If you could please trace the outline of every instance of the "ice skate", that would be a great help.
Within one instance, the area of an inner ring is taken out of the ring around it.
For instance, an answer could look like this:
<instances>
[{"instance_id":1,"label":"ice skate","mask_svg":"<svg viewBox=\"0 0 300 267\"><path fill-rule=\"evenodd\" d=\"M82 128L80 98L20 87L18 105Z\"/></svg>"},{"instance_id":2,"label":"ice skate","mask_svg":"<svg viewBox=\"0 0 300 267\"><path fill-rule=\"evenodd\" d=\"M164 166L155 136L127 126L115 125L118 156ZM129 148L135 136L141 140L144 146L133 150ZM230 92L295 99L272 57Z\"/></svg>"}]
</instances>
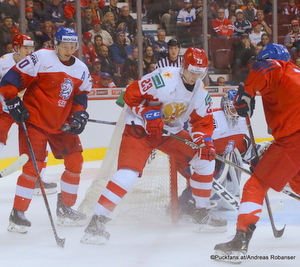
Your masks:
<instances>
[{"instance_id":1,"label":"ice skate","mask_svg":"<svg viewBox=\"0 0 300 267\"><path fill-rule=\"evenodd\" d=\"M46 194L48 195L57 193L57 183L53 182L46 181L42 180L45 191ZM42 191L40 187L40 183L39 183L38 179L37 179L34 191L34 195L38 195L36 196L42 195Z\"/></svg>"},{"instance_id":2,"label":"ice skate","mask_svg":"<svg viewBox=\"0 0 300 267\"><path fill-rule=\"evenodd\" d=\"M195 213L194 211L193 218L194 222L200 225L198 232L217 232L221 233L227 231L227 220L224 219L213 214L210 209L202 208L196 208Z\"/></svg>"},{"instance_id":3,"label":"ice skate","mask_svg":"<svg viewBox=\"0 0 300 267\"><path fill-rule=\"evenodd\" d=\"M59 193L58 196L56 213L57 217L57 224L60 226L68 226L72 227L83 226L86 224L86 215L73 209L70 207L64 205L61 201L61 193Z\"/></svg>"},{"instance_id":4,"label":"ice skate","mask_svg":"<svg viewBox=\"0 0 300 267\"><path fill-rule=\"evenodd\" d=\"M240 258L247 253L248 249L248 245L250 241L256 226L252 224L248 228L248 232L240 230L237 230L235 237L229 242L225 243L217 244L214 248L215 252L215 256L214 260L219 261L223 261L233 263L241 263L242 259Z\"/></svg>"},{"instance_id":5,"label":"ice skate","mask_svg":"<svg viewBox=\"0 0 300 267\"><path fill-rule=\"evenodd\" d=\"M85 235L82 237L81 242L82 243L97 245L101 245L105 243L110 237L110 234L106 231L105 230L105 224L112 219L102 215L99 216L94 214L89 224L86 228L85 231Z\"/></svg>"},{"instance_id":6,"label":"ice skate","mask_svg":"<svg viewBox=\"0 0 300 267\"><path fill-rule=\"evenodd\" d=\"M11 232L14 232L23 234L27 233L28 229L31 225L31 223L25 216L24 212L13 209L10 214L9 221L10 222L7 230Z\"/></svg>"},{"instance_id":7,"label":"ice skate","mask_svg":"<svg viewBox=\"0 0 300 267\"><path fill-rule=\"evenodd\" d=\"M189 185L182 193L180 197L179 195L178 201L179 209L179 214L181 217L184 216L192 216L194 213L196 208L195 205L195 201L192 195L191 189Z\"/></svg>"}]
</instances>

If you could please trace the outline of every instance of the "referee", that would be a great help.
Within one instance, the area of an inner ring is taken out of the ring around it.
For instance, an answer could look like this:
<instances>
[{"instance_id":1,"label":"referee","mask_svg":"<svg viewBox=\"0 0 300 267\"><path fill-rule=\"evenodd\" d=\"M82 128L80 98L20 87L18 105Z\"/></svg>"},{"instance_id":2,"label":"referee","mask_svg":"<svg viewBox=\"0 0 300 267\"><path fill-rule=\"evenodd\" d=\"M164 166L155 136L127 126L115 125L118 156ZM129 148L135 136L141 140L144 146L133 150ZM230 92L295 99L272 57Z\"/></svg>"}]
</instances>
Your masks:
<instances>
[{"instance_id":1,"label":"referee","mask_svg":"<svg viewBox=\"0 0 300 267\"><path fill-rule=\"evenodd\" d=\"M180 49L180 45L177 39L170 39L168 43L168 56L160 59L156 64L156 69L170 66L175 67L181 67L182 56L179 56Z\"/></svg>"}]
</instances>

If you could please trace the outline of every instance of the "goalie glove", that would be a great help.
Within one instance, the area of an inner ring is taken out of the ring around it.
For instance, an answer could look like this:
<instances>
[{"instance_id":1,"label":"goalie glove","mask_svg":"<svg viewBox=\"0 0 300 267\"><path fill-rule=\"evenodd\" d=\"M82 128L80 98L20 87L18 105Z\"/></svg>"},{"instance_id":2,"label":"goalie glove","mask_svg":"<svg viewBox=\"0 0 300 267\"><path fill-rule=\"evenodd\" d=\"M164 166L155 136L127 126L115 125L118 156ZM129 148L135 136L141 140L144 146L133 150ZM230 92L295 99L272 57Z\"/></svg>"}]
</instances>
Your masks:
<instances>
[{"instance_id":1,"label":"goalie glove","mask_svg":"<svg viewBox=\"0 0 300 267\"><path fill-rule=\"evenodd\" d=\"M255 152L253 147L251 143L248 147L247 151L245 153L242 157L244 163L251 164L251 161L253 161L252 163L253 167L254 165L256 166L255 162L253 160L255 157ZM256 143L256 148L259 158L262 156L269 147L271 144L272 143L268 141L264 141L260 143Z\"/></svg>"},{"instance_id":2,"label":"goalie glove","mask_svg":"<svg viewBox=\"0 0 300 267\"><path fill-rule=\"evenodd\" d=\"M234 100L234 106L239 116L244 117L250 116L248 117L250 118L253 114L253 113L255 106L255 99L248 94L248 93L244 91L244 84L242 83L240 83L239 87L238 92Z\"/></svg>"},{"instance_id":3,"label":"goalie glove","mask_svg":"<svg viewBox=\"0 0 300 267\"><path fill-rule=\"evenodd\" d=\"M85 111L76 111L72 116L69 124L64 124L62 127L62 131L68 132L69 133L73 135L77 135L83 132L84 129L89 117L89 114ZM66 126L69 125L68 127Z\"/></svg>"},{"instance_id":4,"label":"goalie glove","mask_svg":"<svg viewBox=\"0 0 300 267\"><path fill-rule=\"evenodd\" d=\"M199 152L199 158L202 159L211 161L215 159L216 151L213 142L212 138L210 136L206 135L195 134L193 140L193 142L197 144L199 147L204 141L205 147L201 148Z\"/></svg>"},{"instance_id":5,"label":"goalie glove","mask_svg":"<svg viewBox=\"0 0 300 267\"><path fill-rule=\"evenodd\" d=\"M5 100L6 105L10 115L17 123L21 123L28 119L29 118L29 114L27 109L20 98L21 97L17 97L10 100Z\"/></svg>"},{"instance_id":6,"label":"goalie glove","mask_svg":"<svg viewBox=\"0 0 300 267\"><path fill-rule=\"evenodd\" d=\"M164 125L162 118L162 113L159 106L155 107L150 107L154 109L150 109L152 110L146 109L142 114L145 120L145 130L150 137L160 137L162 136L162 132Z\"/></svg>"}]
</instances>

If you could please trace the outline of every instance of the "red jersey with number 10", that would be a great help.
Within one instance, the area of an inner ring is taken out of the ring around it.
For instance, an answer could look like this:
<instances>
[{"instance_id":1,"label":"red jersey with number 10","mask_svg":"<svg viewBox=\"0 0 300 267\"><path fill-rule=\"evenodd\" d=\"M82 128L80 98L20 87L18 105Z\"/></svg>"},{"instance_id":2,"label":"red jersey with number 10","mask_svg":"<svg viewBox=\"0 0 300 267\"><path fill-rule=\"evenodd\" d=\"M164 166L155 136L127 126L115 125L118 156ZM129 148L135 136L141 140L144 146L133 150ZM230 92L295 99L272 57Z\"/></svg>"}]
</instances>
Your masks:
<instances>
[{"instance_id":1,"label":"red jersey with number 10","mask_svg":"<svg viewBox=\"0 0 300 267\"><path fill-rule=\"evenodd\" d=\"M27 109L30 115L29 122L51 133L56 134L61 132L61 126L66 123L70 115L79 110L84 110L86 104L76 100L80 99L82 102L86 102L86 95L90 92L92 83L89 71L87 67L83 62L76 58L74 64L67 66L60 61L55 50L45 49L41 49L26 57L13 67L3 78L0 85L0 91L5 99L8 100L17 97L19 91L27 88L23 97L23 102Z\"/></svg>"}]
</instances>

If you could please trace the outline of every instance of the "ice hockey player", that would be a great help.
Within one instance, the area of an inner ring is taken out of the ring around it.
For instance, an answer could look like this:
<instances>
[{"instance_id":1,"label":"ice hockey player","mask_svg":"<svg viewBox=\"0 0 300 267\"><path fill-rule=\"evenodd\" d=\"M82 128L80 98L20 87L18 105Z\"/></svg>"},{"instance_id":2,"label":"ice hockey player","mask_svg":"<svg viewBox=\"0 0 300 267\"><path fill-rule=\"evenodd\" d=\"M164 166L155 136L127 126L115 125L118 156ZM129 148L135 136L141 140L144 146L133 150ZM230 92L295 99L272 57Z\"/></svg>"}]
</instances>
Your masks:
<instances>
[{"instance_id":1,"label":"ice hockey player","mask_svg":"<svg viewBox=\"0 0 300 267\"><path fill-rule=\"evenodd\" d=\"M3 78L0 84L0 91L4 98L9 112L13 119L19 123L25 122L39 169L41 171L46 154L46 145L49 144L53 153L56 158L64 159L65 170L61 177L61 193L58 194L57 209L58 224L63 226L72 225L80 225L84 220L86 216L70 208L75 204L76 200L83 160L81 143L78 136L84 129L88 118L87 107L87 96L91 88L91 79L87 66L72 55L78 47L78 37L76 32L71 28L60 27L55 34L55 50L47 49L41 49L26 57L13 67ZM30 204L37 177L31 158L23 167L23 172L18 178L13 208L9 218L10 223L8 229L13 232L26 233L31 223L24 215ZM22 126L20 124L19 135L19 147L20 153L30 154L28 146ZM18 92L27 88L22 101L18 96ZM67 123L71 125L65 133L60 129Z\"/></svg>"},{"instance_id":2,"label":"ice hockey player","mask_svg":"<svg viewBox=\"0 0 300 267\"><path fill-rule=\"evenodd\" d=\"M156 148L175 158L184 168L191 164L195 171L190 180L193 195L196 201L196 208L193 219L198 220L202 227L217 231L226 231L227 221L213 215L209 208L209 199L212 187L212 180L215 163L214 157L215 151L211 137L213 129L212 106L212 100L202 81L207 72L208 62L205 51L198 48L188 48L184 54L181 68L170 67L160 68L146 75L139 80L128 86L124 94L124 100L128 106L125 117L125 127L120 148L118 162L118 170L114 175L99 199L95 207L95 213L85 231L85 235L80 241L84 243L99 244L103 243L109 238L109 233L105 231L105 223L109 220L109 216L125 194L130 190L141 175L151 151ZM200 150L196 150L173 138L162 134L162 128L200 144L204 143L205 147ZM182 126L188 121L190 132L185 131Z\"/></svg>"},{"instance_id":3,"label":"ice hockey player","mask_svg":"<svg viewBox=\"0 0 300 267\"><path fill-rule=\"evenodd\" d=\"M0 59L0 82L2 78L14 65L34 51L34 42L30 36L25 34L16 34L13 38L12 42L13 46L14 52L3 55ZM0 95L0 126L1 124L0 133L0 151L2 151L8 137L8 132L12 125L15 121L9 114L2 96ZM47 194L51 193L55 193L57 190L57 184L53 182L50 182L43 180L43 184ZM40 191L39 183L36 183L36 192ZM46 166L46 161L44 166Z\"/></svg>"},{"instance_id":4,"label":"ice hockey player","mask_svg":"<svg viewBox=\"0 0 300 267\"><path fill-rule=\"evenodd\" d=\"M300 94L298 89L300 85L300 69L290 62L290 55L287 49L283 45L270 43L258 54L258 61L254 64L244 85L240 84L237 96L235 100L235 106L238 113L241 117L251 116L254 109L254 105L255 95L257 91L261 93L267 124L272 131L274 141L270 146L256 166L252 175L246 183L244 187L238 216L235 236L230 242L218 244L214 248L217 255L225 256L227 257L216 257L217 260L226 259L236 259L235 263L240 262L241 258L228 256L240 256L247 253L249 243L261 214L264 198L270 187L277 191L281 191L286 184L293 179L299 179L300 163L300 115L299 111L300 107Z\"/></svg>"}]
</instances>

